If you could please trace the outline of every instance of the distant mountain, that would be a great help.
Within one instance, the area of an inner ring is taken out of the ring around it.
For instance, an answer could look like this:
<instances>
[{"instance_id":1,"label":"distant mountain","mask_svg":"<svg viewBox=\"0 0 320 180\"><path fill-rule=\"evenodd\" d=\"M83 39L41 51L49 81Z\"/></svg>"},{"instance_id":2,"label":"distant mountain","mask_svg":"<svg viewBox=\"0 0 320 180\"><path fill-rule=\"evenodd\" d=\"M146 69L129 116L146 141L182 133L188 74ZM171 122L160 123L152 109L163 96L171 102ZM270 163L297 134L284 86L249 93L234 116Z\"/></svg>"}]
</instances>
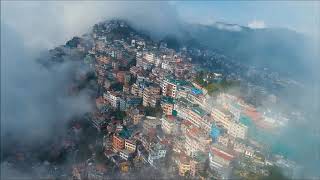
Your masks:
<instances>
[{"instance_id":1,"label":"distant mountain","mask_svg":"<svg viewBox=\"0 0 320 180\"><path fill-rule=\"evenodd\" d=\"M269 68L284 74L289 74L295 76L297 72L300 75L306 73L307 69L305 61L311 58L316 58L312 56L310 41L306 36L290 30L286 29L264 28L266 29L253 29L238 25L218 22L211 25L184 25L180 28L183 33L177 36L168 36L164 38L174 48L184 45L191 47L209 48L240 61L243 63L247 63L255 65L259 67L264 67Z\"/></svg>"},{"instance_id":2,"label":"distant mountain","mask_svg":"<svg viewBox=\"0 0 320 180\"><path fill-rule=\"evenodd\" d=\"M230 24L222 22L217 22L211 25L189 24L179 24L177 30L179 33L174 32L163 37L161 41L167 42L169 48L179 49L184 46L202 49L210 49L242 63L242 64L253 65L257 67L270 69L284 75L300 80L310 79L311 74L310 69L311 62L317 62L316 55L315 56L316 49L312 44L310 39L304 35L288 29L280 28L275 28L253 29L235 24ZM119 34L124 33L124 37L129 32L134 32L139 34L146 38L153 37L154 40L160 40L151 35L154 33L145 29L136 27L132 24L124 20L114 20L129 25L127 30L126 28L124 32L116 30Z\"/></svg>"}]
</instances>

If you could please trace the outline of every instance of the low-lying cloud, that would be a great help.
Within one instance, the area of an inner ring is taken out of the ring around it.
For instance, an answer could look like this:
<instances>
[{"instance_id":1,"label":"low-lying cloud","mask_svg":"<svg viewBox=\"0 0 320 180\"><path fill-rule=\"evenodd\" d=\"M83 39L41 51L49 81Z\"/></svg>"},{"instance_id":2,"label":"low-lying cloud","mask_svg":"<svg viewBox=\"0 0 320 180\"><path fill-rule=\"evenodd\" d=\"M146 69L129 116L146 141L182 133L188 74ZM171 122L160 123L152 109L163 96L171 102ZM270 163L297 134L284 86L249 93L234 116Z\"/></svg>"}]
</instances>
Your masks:
<instances>
[{"instance_id":1,"label":"low-lying cloud","mask_svg":"<svg viewBox=\"0 0 320 180\"><path fill-rule=\"evenodd\" d=\"M174 8L165 2L105 2L99 1L89 2L85 1L73 2L50 2L10 2L6 1L1 3L1 45L1 80L2 114L1 118L2 128L2 135L6 133L18 134L22 137L32 132L33 136L45 134L51 130L52 123L58 121L64 121L74 115L89 111L90 109L88 98L85 92L81 93L76 97L67 97L64 91L71 82L68 75L74 68L76 64L68 63L64 63L51 70L45 69L35 62L36 57L42 52L62 44L73 37L89 32L90 28L96 23L101 21L115 18L128 20L135 28L142 29L151 32L155 37L159 37L168 32L174 32L178 21Z\"/></svg>"},{"instance_id":2,"label":"low-lying cloud","mask_svg":"<svg viewBox=\"0 0 320 180\"><path fill-rule=\"evenodd\" d=\"M266 28L266 25L264 21L260 20L254 20L248 23L248 27L252 29L261 29Z\"/></svg>"},{"instance_id":3,"label":"low-lying cloud","mask_svg":"<svg viewBox=\"0 0 320 180\"><path fill-rule=\"evenodd\" d=\"M91 111L91 105L89 95L86 91L81 91L78 95L70 96L67 93L68 88L72 82L71 76L77 68L82 68L79 64L70 62L57 65L49 69L43 67L35 61L37 56L30 53L29 49L23 45L23 40L14 30L7 28L4 24L1 29L2 43L5 44L1 49L1 100L1 137L8 135L16 140L20 139L24 141L32 140L34 138L46 138L46 135L50 136L54 131L53 126L58 125L57 127L63 127L72 116Z\"/></svg>"},{"instance_id":4,"label":"low-lying cloud","mask_svg":"<svg viewBox=\"0 0 320 180\"><path fill-rule=\"evenodd\" d=\"M33 2L9 2L1 2L2 5L1 10L1 21L17 31L21 35L24 40L26 45L36 47L48 47L52 48L64 42L73 36L85 33L96 23L104 20L116 18L125 19L131 22L135 27L150 31L159 36L163 35L169 32L177 31L177 25L179 21L174 7L166 2L140 2L122 1L118 2L110 1L106 2L102 1L65 1L60 1L56 2L48 1L43 2L39 1Z\"/></svg>"}]
</instances>

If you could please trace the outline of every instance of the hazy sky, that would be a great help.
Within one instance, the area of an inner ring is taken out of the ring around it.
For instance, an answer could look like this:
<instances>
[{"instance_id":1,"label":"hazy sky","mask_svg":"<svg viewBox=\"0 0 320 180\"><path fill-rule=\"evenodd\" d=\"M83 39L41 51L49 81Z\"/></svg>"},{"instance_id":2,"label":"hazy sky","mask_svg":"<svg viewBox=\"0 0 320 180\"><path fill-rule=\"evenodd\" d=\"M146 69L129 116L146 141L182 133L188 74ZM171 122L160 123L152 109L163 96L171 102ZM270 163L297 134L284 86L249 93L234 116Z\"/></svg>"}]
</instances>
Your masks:
<instances>
[{"instance_id":1,"label":"hazy sky","mask_svg":"<svg viewBox=\"0 0 320 180\"><path fill-rule=\"evenodd\" d=\"M30 44L37 44L41 47L53 47L58 44L62 43L74 35L78 35L86 31L94 24L106 18L112 18L116 17L129 19L152 31L167 32L174 31L174 27L177 22L186 22L208 24L218 21L222 21L228 23L234 23L255 28L276 27L287 28L307 34L313 37L319 38L320 26L320 1L234 1L162 1L157 2L137 1L125 2L127 1L95 1L91 2L85 1L24 1L1 1L1 22L8 25L22 35L26 39L25 43Z\"/></svg>"},{"instance_id":2,"label":"hazy sky","mask_svg":"<svg viewBox=\"0 0 320 180\"><path fill-rule=\"evenodd\" d=\"M249 23L254 27L280 27L287 28L311 35L319 31L320 23L320 1L247 1L213 1L201 2L189 1L185 2L180 1L176 2L170 2L177 7L180 16L187 21L191 22L210 23L217 21L221 21L230 23L234 23L247 26Z\"/></svg>"}]
</instances>

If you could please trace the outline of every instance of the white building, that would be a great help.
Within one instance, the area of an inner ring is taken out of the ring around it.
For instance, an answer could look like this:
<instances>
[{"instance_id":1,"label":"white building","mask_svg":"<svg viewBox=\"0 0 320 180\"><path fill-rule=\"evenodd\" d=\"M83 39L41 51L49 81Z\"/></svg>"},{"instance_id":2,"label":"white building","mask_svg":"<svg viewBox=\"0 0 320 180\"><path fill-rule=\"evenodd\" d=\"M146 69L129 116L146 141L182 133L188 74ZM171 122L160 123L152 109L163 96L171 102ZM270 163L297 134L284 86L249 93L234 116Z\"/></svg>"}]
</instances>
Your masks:
<instances>
[{"instance_id":1,"label":"white building","mask_svg":"<svg viewBox=\"0 0 320 180\"><path fill-rule=\"evenodd\" d=\"M166 152L167 152L165 147L163 145L159 144L154 144L151 148L149 152L148 161L151 164L149 165L155 166L154 161L165 157L166 156Z\"/></svg>"},{"instance_id":2,"label":"white building","mask_svg":"<svg viewBox=\"0 0 320 180\"><path fill-rule=\"evenodd\" d=\"M119 154L122 159L127 160L130 158L132 152L129 151L125 149L124 149L120 151Z\"/></svg>"},{"instance_id":3,"label":"white building","mask_svg":"<svg viewBox=\"0 0 320 180\"><path fill-rule=\"evenodd\" d=\"M232 114L228 111L224 109L213 108L213 111L212 109L211 115L215 121L219 123L226 129L228 129L229 126L231 122L232 116Z\"/></svg>"},{"instance_id":4,"label":"white building","mask_svg":"<svg viewBox=\"0 0 320 180\"><path fill-rule=\"evenodd\" d=\"M131 152L135 152L136 148L136 142L133 140L131 140L125 139L125 149Z\"/></svg>"},{"instance_id":5,"label":"white building","mask_svg":"<svg viewBox=\"0 0 320 180\"><path fill-rule=\"evenodd\" d=\"M152 53L145 53L144 55L144 59L150 63L154 63L155 61L155 55Z\"/></svg>"},{"instance_id":6,"label":"white building","mask_svg":"<svg viewBox=\"0 0 320 180\"><path fill-rule=\"evenodd\" d=\"M161 122L162 122L161 126L164 132L168 134L175 134L173 133L177 132L177 128L176 119L172 116L167 116L162 118L161 117Z\"/></svg>"},{"instance_id":7,"label":"white building","mask_svg":"<svg viewBox=\"0 0 320 180\"><path fill-rule=\"evenodd\" d=\"M242 124L234 122L230 122L228 128L227 127L228 133L229 134L234 137L244 139L247 137L248 131L248 127Z\"/></svg>"},{"instance_id":8,"label":"white building","mask_svg":"<svg viewBox=\"0 0 320 180\"><path fill-rule=\"evenodd\" d=\"M117 93L109 91L106 92L108 93L104 93L104 99L108 101L111 105L112 107L117 108L118 108L119 104L119 98Z\"/></svg>"}]
</instances>

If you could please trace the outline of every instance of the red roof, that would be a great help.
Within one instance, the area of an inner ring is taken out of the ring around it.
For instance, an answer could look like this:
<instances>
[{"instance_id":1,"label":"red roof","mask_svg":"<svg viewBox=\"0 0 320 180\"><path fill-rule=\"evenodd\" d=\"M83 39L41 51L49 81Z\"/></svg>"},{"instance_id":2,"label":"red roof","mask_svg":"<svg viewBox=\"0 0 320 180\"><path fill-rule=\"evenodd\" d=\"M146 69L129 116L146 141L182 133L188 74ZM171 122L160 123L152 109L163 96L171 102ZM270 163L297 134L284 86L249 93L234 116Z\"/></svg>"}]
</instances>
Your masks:
<instances>
[{"instance_id":1,"label":"red roof","mask_svg":"<svg viewBox=\"0 0 320 180\"><path fill-rule=\"evenodd\" d=\"M164 145L168 145L169 143L169 141L165 139L159 142Z\"/></svg>"},{"instance_id":2,"label":"red roof","mask_svg":"<svg viewBox=\"0 0 320 180\"><path fill-rule=\"evenodd\" d=\"M191 126L193 124L191 122L187 120L183 120L182 123L183 124L186 126Z\"/></svg>"},{"instance_id":3,"label":"red roof","mask_svg":"<svg viewBox=\"0 0 320 180\"><path fill-rule=\"evenodd\" d=\"M231 161L234 157L234 156L224 151L214 147L212 147L212 153L216 156L218 156L226 160Z\"/></svg>"},{"instance_id":4,"label":"red roof","mask_svg":"<svg viewBox=\"0 0 320 180\"><path fill-rule=\"evenodd\" d=\"M200 129L196 127L194 127L192 128L187 132L192 136L196 136L200 133Z\"/></svg>"},{"instance_id":5,"label":"red roof","mask_svg":"<svg viewBox=\"0 0 320 180\"><path fill-rule=\"evenodd\" d=\"M175 119L175 117L171 115L168 115L165 117L169 120L174 121Z\"/></svg>"},{"instance_id":6,"label":"red roof","mask_svg":"<svg viewBox=\"0 0 320 180\"><path fill-rule=\"evenodd\" d=\"M261 117L261 113L260 113L255 110L251 110L247 109L245 112L245 114L251 118L252 120L256 121L260 119Z\"/></svg>"}]
</instances>

